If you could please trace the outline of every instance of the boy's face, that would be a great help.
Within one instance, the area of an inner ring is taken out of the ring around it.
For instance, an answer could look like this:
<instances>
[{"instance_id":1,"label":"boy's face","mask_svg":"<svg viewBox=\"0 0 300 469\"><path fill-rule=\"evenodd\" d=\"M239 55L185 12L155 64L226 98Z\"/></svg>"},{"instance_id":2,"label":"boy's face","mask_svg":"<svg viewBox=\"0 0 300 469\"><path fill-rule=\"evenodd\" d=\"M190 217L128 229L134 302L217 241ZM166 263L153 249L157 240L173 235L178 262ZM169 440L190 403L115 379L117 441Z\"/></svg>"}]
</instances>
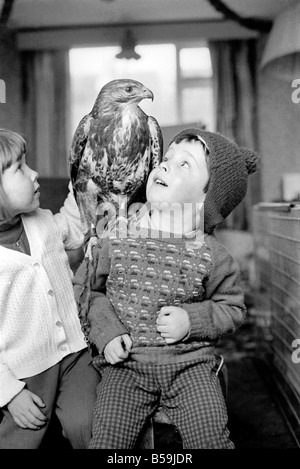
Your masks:
<instances>
[{"instance_id":1,"label":"boy's face","mask_svg":"<svg viewBox=\"0 0 300 469\"><path fill-rule=\"evenodd\" d=\"M38 174L26 165L25 155L22 155L22 158L13 162L11 166L4 171L2 175L2 185L6 198L7 208L9 212L14 216L21 213L26 213L34 210L39 207L39 185L37 181Z\"/></svg>"},{"instance_id":2,"label":"boy's face","mask_svg":"<svg viewBox=\"0 0 300 469\"><path fill-rule=\"evenodd\" d=\"M200 141L194 140L189 141L184 140L177 144L173 142L168 149L162 163L150 173L148 180L146 193L148 202L153 203L165 202L170 203L176 202L179 203L201 203L204 199L204 190L209 178L209 174L206 161L203 147Z\"/></svg>"}]
</instances>

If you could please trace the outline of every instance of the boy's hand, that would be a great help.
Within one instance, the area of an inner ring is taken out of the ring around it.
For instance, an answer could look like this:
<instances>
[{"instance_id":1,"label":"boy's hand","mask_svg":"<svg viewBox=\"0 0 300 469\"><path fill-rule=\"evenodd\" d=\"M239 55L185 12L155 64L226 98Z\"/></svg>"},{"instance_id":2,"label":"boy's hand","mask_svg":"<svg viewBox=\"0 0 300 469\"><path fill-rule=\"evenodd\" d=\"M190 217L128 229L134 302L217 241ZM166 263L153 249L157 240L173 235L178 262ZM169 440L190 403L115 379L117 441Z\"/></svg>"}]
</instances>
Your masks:
<instances>
[{"instance_id":1,"label":"boy's hand","mask_svg":"<svg viewBox=\"0 0 300 469\"><path fill-rule=\"evenodd\" d=\"M106 360L112 365L125 360L128 356L130 352L132 345L132 340L128 334L124 334L116 337L108 343L104 349L104 355Z\"/></svg>"},{"instance_id":2,"label":"boy's hand","mask_svg":"<svg viewBox=\"0 0 300 469\"><path fill-rule=\"evenodd\" d=\"M163 306L160 311L156 322L157 326L157 330L165 340L167 344L171 344L179 341L183 339L188 333L190 329L190 320L187 312L182 308L174 306Z\"/></svg>"},{"instance_id":3,"label":"boy's hand","mask_svg":"<svg viewBox=\"0 0 300 469\"><path fill-rule=\"evenodd\" d=\"M12 417L16 424L22 428L28 428L34 430L38 430L47 423L48 419L40 408L46 407L44 403L39 396L24 388L20 393L15 396L8 404L7 407Z\"/></svg>"}]
</instances>

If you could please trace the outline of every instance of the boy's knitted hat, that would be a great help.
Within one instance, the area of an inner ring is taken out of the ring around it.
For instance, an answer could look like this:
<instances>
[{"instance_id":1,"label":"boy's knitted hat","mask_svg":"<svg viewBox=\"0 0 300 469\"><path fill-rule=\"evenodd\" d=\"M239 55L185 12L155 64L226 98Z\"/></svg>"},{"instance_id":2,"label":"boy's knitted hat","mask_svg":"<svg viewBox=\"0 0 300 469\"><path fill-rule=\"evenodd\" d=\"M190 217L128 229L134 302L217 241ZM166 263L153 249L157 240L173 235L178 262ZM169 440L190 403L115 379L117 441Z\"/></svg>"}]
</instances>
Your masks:
<instances>
[{"instance_id":1,"label":"boy's knitted hat","mask_svg":"<svg viewBox=\"0 0 300 469\"><path fill-rule=\"evenodd\" d=\"M224 220L243 199L247 190L247 186L248 174L253 173L257 170L259 156L258 153L251 149L239 146L220 134L194 128L190 128L182 131L173 138L170 144L174 142L178 143L186 138L195 137L199 138L206 146L209 152L209 183L204 204L204 231L207 233L212 233L217 225Z\"/></svg>"}]
</instances>

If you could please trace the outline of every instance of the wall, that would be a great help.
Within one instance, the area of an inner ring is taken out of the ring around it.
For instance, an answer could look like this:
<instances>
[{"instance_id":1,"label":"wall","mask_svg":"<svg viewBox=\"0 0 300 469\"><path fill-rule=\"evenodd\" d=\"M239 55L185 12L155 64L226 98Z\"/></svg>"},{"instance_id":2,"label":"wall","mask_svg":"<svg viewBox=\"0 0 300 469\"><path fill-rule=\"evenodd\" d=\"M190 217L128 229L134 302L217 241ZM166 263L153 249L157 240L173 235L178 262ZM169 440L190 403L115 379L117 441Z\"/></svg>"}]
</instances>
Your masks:
<instances>
[{"instance_id":1,"label":"wall","mask_svg":"<svg viewBox=\"0 0 300 469\"><path fill-rule=\"evenodd\" d=\"M259 73L258 90L259 93L258 98L259 134L260 150L262 154L261 175L262 201L276 201L281 200L281 178L283 173L289 173L300 172L300 103L294 103L292 100L292 94L296 89L291 87L293 80L300 79L300 52L271 62Z\"/></svg>"},{"instance_id":2,"label":"wall","mask_svg":"<svg viewBox=\"0 0 300 469\"><path fill-rule=\"evenodd\" d=\"M9 33L0 32L0 79L5 81L6 89L6 103L0 103L0 126L6 128L19 132L22 132L21 103L21 70L19 54L16 48L15 38L13 34Z\"/></svg>"}]
</instances>

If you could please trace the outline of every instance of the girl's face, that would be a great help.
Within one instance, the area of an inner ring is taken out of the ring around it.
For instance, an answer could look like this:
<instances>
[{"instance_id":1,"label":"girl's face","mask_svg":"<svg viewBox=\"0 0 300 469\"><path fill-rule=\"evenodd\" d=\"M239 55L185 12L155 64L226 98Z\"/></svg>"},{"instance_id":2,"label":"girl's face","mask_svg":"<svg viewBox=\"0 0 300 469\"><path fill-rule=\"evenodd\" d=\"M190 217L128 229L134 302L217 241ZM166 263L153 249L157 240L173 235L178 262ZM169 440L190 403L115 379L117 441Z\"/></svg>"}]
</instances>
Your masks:
<instances>
[{"instance_id":1,"label":"girl's face","mask_svg":"<svg viewBox=\"0 0 300 469\"><path fill-rule=\"evenodd\" d=\"M25 154L23 154L20 160L16 160L13 164L2 173L2 185L6 198L6 207L9 213L13 216L23 213L27 213L32 211L39 207L39 198L40 194L39 189L39 185L37 181L38 173L32 170L26 163Z\"/></svg>"}]
</instances>

